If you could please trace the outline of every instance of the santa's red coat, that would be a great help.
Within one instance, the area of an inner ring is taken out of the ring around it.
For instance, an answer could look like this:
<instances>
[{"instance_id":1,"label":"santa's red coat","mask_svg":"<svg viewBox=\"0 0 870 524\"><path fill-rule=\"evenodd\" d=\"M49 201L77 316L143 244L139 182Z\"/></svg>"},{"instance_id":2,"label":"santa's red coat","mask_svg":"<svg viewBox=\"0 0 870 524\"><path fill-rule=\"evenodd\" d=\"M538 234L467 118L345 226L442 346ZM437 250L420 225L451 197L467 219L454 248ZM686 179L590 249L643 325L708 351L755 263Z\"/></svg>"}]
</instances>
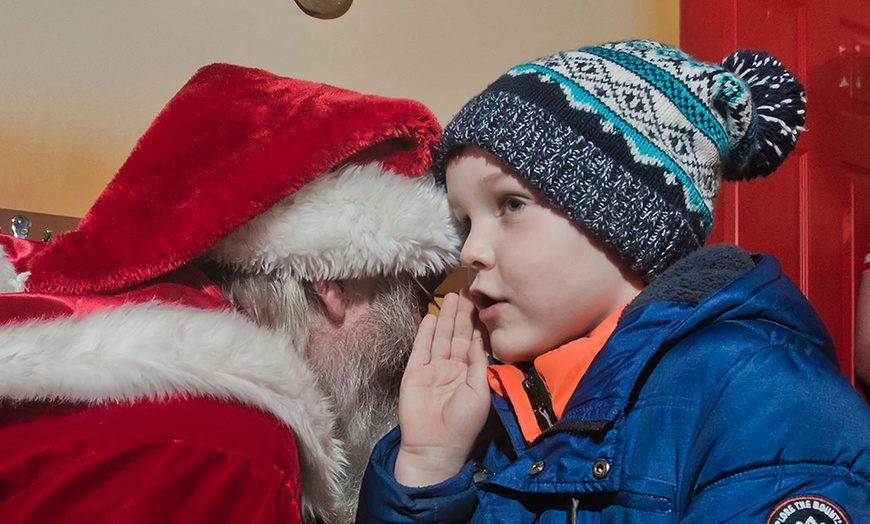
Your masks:
<instances>
[{"instance_id":1,"label":"santa's red coat","mask_svg":"<svg viewBox=\"0 0 870 524\"><path fill-rule=\"evenodd\" d=\"M173 522L196 523L291 523L301 521L300 479L293 433L274 417L234 402L198 398L176 399L96 406L66 402L27 402L16 406L5 403L0 411L0 479L0 521L40 524L56 522L87 523L156 523Z\"/></svg>"},{"instance_id":2,"label":"santa's red coat","mask_svg":"<svg viewBox=\"0 0 870 524\"><path fill-rule=\"evenodd\" d=\"M327 513L337 493L337 479L341 468L340 449L331 436L332 417L309 369L285 335L260 327L232 309L214 285L195 269L185 266L165 277L116 296L73 296L10 292L0 296L0 522L31 523L64 522L81 523L273 523L300 522L303 516ZM21 261L40 249L39 244L0 235L0 246L8 256L0 259L0 291L13 291Z\"/></svg>"}]
</instances>

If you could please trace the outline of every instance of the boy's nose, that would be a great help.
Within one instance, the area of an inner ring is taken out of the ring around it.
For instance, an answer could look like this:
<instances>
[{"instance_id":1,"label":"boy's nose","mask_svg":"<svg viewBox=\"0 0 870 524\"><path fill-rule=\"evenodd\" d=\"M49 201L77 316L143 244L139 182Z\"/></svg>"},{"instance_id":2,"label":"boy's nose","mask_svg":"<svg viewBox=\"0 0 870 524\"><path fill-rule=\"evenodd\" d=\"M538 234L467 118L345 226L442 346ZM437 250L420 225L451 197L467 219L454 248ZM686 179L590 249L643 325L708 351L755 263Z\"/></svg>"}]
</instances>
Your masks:
<instances>
[{"instance_id":1,"label":"boy's nose","mask_svg":"<svg viewBox=\"0 0 870 524\"><path fill-rule=\"evenodd\" d=\"M492 266L494 259L494 255L489 243L485 241L480 232L476 232L472 229L465 241L460 252L460 264L473 271L478 271Z\"/></svg>"}]
</instances>

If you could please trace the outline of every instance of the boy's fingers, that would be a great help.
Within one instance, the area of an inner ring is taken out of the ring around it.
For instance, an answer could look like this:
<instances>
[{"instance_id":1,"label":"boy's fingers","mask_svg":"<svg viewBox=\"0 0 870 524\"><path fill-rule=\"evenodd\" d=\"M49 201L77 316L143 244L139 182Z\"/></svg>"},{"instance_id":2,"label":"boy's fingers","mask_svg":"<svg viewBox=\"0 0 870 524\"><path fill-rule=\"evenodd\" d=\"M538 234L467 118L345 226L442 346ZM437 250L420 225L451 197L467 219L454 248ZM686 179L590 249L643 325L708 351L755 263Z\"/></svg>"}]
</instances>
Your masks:
<instances>
[{"instance_id":1,"label":"boy's fingers","mask_svg":"<svg viewBox=\"0 0 870 524\"><path fill-rule=\"evenodd\" d=\"M468 353L469 379L473 383L480 383L481 380L485 384L487 380L486 374L489 363L484 345L484 341L480 325L475 323Z\"/></svg>"},{"instance_id":2,"label":"boy's fingers","mask_svg":"<svg viewBox=\"0 0 870 524\"><path fill-rule=\"evenodd\" d=\"M469 361L466 376L466 383L468 387L482 397L488 399L489 392L489 388L487 372L488 366L488 360L481 339L475 338L469 348Z\"/></svg>"},{"instance_id":3,"label":"boy's fingers","mask_svg":"<svg viewBox=\"0 0 870 524\"><path fill-rule=\"evenodd\" d=\"M429 314L424 317L419 326L406 366L407 369L429 364L431 356L431 351L437 318L433 314Z\"/></svg>"},{"instance_id":4,"label":"boy's fingers","mask_svg":"<svg viewBox=\"0 0 870 524\"><path fill-rule=\"evenodd\" d=\"M432 361L439 359L449 359L451 354L451 346L458 303L458 296L454 293L449 293L444 297L438 317L432 342L431 357Z\"/></svg>"},{"instance_id":5,"label":"boy's fingers","mask_svg":"<svg viewBox=\"0 0 870 524\"><path fill-rule=\"evenodd\" d=\"M467 343L472 339L475 320L475 308L473 303L469 298L467 289L463 288L460 292L458 298L458 306L453 336L454 342L463 344L462 350L465 350Z\"/></svg>"}]
</instances>

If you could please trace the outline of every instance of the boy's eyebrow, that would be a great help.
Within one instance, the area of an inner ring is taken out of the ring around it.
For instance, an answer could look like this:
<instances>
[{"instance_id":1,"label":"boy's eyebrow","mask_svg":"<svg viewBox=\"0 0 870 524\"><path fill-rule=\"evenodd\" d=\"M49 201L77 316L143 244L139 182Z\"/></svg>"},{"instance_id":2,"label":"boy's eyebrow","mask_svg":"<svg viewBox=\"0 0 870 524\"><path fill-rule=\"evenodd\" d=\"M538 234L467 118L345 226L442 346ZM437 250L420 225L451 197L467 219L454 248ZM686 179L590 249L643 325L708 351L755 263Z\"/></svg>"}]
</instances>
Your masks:
<instances>
[{"instance_id":1,"label":"boy's eyebrow","mask_svg":"<svg viewBox=\"0 0 870 524\"><path fill-rule=\"evenodd\" d=\"M478 185L482 187L494 185L497 181L512 176L510 175L499 171L495 171L487 175L486 175L479 181ZM453 196L448 191L448 204L452 210L460 207Z\"/></svg>"},{"instance_id":2,"label":"boy's eyebrow","mask_svg":"<svg viewBox=\"0 0 870 524\"><path fill-rule=\"evenodd\" d=\"M498 179L504 178L506 175L503 173L496 171L489 174L480 179L478 183L479 187L491 186L496 183ZM448 191L448 204L451 209L455 210L461 207L456 201L453 195Z\"/></svg>"},{"instance_id":3,"label":"boy's eyebrow","mask_svg":"<svg viewBox=\"0 0 870 524\"><path fill-rule=\"evenodd\" d=\"M491 185L497 181L498 179L502 179L510 175L497 171L483 177L480 182L480 185Z\"/></svg>"}]
</instances>

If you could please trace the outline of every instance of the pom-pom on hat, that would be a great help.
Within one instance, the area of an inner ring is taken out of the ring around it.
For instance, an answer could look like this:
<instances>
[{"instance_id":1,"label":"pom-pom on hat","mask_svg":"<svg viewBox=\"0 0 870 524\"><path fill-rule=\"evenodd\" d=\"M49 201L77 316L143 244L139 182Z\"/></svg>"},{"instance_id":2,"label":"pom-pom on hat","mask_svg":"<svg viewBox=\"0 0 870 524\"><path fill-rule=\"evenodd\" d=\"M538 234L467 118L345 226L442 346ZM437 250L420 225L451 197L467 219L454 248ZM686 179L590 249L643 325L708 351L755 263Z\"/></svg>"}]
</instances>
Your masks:
<instances>
[{"instance_id":1,"label":"pom-pom on hat","mask_svg":"<svg viewBox=\"0 0 870 524\"><path fill-rule=\"evenodd\" d=\"M201 68L163 109L82 221L77 230L61 235L30 261L28 291L75 294L114 293L165 274L210 250L214 260L246 271L269 270L284 264L283 271L305 278L341 278L408 271L420 275L446 271L456 260L459 240L452 228L444 194L425 174L433 158L441 126L427 108L415 101L367 95L322 84L278 76L266 71L226 64L214 64ZM269 242L257 233L277 232L296 245L280 245L283 251L277 258L267 251L279 246L281 239ZM334 246L335 236L318 235L318 228L334 230L337 224L348 227L341 246ZM332 248L325 263L292 257L297 247L308 255ZM388 194L393 206L380 208L378 203L362 204L373 194ZM329 191L298 191L322 177ZM221 244L222 240L248 223L253 237L237 235ZM366 182L352 180L358 172L342 166L367 166L362 175ZM279 203L284 213L269 212ZM319 201L305 203L322 192ZM368 197L359 191L367 184ZM342 211L349 206L355 213Z\"/></svg>"},{"instance_id":2,"label":"pom-pom on hat","mask_svg":"<svg viewBox=\"0 0 870 524\"><path fill-rule=\"evenodd\" d=\"M678 259L704 245L713 225L712 210L722 179L734 181L766 176L776 169L794 147L805 118L804 87L774 58L763 52L738 51L719 65L700 62L680 50L652 41L625 41L563 52L512 68L463 107L442 133L437 175L443 177L446 166L461 145L473 145L491 153L535 187L556 208L617 251L632 269L649 282Z\"/></svg>"}]
</instances>

